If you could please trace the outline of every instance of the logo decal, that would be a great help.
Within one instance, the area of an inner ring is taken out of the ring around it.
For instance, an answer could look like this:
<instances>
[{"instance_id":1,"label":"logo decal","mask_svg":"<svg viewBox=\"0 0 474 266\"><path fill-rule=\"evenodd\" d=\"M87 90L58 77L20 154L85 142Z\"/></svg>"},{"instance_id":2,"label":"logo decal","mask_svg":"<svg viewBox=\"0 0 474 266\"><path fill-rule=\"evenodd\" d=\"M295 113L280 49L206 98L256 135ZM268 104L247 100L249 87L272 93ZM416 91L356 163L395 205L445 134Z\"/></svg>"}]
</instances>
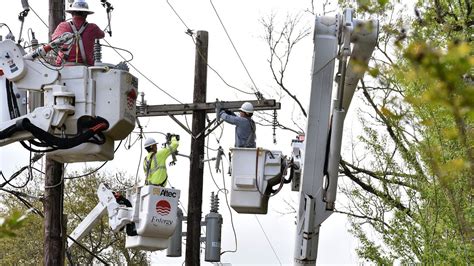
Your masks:
<instances>
[{"instance_id":1,"label":"logo decal","mask_svg":"<svg viewBox=\"0 0 474 266\"><path fill-rule=\"evenodd\" d=\"M138 95L136 90L132 88L132 89L128 91L127 96L127 105L128 109L131 109L135 107L135 103Z\"/></svg>"},{"instance_id":2,"label":"logo decal","mask_svg":"<svg viewBox=\"0 0 474 266\"><path fill-rule=\"evenodd\" d=\"M158 214L164 216L169 214L171 210L171 207L169 202L165 200L161 200L156 203L156 210Z\"/></svg>"}]
</instances>

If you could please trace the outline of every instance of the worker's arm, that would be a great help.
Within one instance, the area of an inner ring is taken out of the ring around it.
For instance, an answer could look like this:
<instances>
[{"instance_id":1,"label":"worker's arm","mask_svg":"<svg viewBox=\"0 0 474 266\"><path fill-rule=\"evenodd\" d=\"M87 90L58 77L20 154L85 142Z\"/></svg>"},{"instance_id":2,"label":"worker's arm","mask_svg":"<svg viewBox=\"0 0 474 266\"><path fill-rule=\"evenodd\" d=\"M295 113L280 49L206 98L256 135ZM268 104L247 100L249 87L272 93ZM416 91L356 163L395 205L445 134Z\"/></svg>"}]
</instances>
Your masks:
<instances>
[{"instance_id":1,"label":"worker's arm","mask_svg":"<svg viewBox=\"0 0 474 266\"><path fill-rule=\"evenodd\" d=\"M168 146L161 149L157 152L157 157L160 162L163 159L167 160L166 159L167 157L173 153L176 152L179 145L179 143L176 137L174 135L171 139L170 143ZM165 162L163 161L162 161L163 163Z\"/></svg>"},{"instance_id":2,"label":"worker's arm","mask_svg":"<svg viewBox=\"0 0 474 266\"><path fill-rule=\"evenodd\" d=\"M225 121L229 123L234 125L238 125L242 122L242 118L237 116L231 112L229 111L225 112L224 110L220 112L220 118Z\"/></svg>"},{"instance_id":3,"label":"worker's arm","mask_svg":"<svg viewBox=\"0 0 474 266\"><path fill-rule=\"evenodd\" d=\"M174 136L171 138L171 142L169 146L170 153L172 153L176 152L179 145L179 141L177 140L176 136Z\"/></svg>"},{"instance_id":4,"label":"worker's arm","mask_svg":"<svg viewBox=\"0 0 474 266\"><path fill-rule=\"evenodd\" d=\"M104 31L101 30L97 25L93 23L89 23L89 27L92 27L92 37L93 35L95 39L101 39L105 37L105 35Z\"/></svg>"}]
</instances>

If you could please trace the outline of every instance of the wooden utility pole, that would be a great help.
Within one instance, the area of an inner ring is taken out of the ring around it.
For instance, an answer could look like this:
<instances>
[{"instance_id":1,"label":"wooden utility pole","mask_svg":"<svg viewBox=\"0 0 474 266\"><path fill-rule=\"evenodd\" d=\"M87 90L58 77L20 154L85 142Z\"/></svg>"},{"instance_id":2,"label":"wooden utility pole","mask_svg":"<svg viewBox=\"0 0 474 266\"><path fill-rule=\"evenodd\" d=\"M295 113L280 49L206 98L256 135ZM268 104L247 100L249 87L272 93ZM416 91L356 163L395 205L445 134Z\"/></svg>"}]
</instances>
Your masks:
<instances>
[{"instance_id":1,"label":"wooden utility pole","mask_svg":"<svg viewBox=\"0 0 474 266\"><path fill-rule=\"evenodd\" d=\"M208 44L208 33L205 31L198 31L196 40L195 73L193 103L157 105L137 105L137 117L145 117L168 116L183 128L192 138L191 143L190 166L188 201L187 227L186 236L186 265L200 265L200 250L202 203L203 179L203 163L205 139L220 123L215 123L216 120L210 121L206 128L206 114L215 113L217 104L214 102L206 102L207 66ZM277 110L281 107L279 103L272 99L239 101L221 101L218 107L228 110L237 111L244 102L251 102L255 111L272 110ZM193 114L192 127L192 132L175 117L177 115L188 115Z\"/></svg>"},{"instance_id":2,"label":"wooden utility pole","mask_svg":"<svg viewBox=\"0 0 474 266\"><path fill-rule=\"evenodd\" d=\"M202 204L203 180L203 172L202 155L204 154L205 134L197 135L205 130L206 116L206 111L193 111L192 128L192 135L198 137L191 140L190 169L189 179L188 202L187 230L186 243L186 255L185 259L186 265L200 265L200 246L201 226ZM207 72L208 42L208 32L204 31L198 31L196 38L195 73L194 80L194 86L193 103L206 103Z\"/></svg>"},{"instance_id":3,"label":"wooden utility pole","mask_svg":"<svg viewBox=\"0 0 474 266\"><path fill-rule=\"evenodd\" d=\"M45 183L44 202L43 200L44 208L44 265L64 265L65 237L66 232L63 228L63 203L64 183L62 178L63 174L63 164L57 162L46 157ZM49 0L49 33L50 38L57 25L65 18L65 0Z\"/></svg>"}]
</instances>

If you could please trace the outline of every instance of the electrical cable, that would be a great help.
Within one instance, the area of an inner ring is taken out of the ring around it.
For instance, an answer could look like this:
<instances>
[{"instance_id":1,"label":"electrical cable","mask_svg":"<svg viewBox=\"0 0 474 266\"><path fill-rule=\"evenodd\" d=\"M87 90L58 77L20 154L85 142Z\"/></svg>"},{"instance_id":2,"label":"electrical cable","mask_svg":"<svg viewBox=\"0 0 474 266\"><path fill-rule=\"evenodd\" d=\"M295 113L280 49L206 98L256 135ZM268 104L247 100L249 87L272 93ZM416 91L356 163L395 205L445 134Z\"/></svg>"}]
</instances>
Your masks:
<instances>
[{"instance_id":1,"label":"electrical cable","mask_svg":"<svg viewBox=\"0 0 474 266\"><path fill-rule=\"evenodd\" d=\"M192 33L192 30L188 27L184 21L179 15L173 7L169 1L170 0L167 0L168 5L169 5L175 14L183 24L186 27L187 31L185 32L189 33L187 34Z\"/></svg>"},{"instance_id":2,"label":"electrical cable","mask_svg":"<svg viewBox=\"0 0 474 266\"><path fill-rule=\"evenodd\" d=\"M250 79L254 87L255 88L251 88L254 90L258 100L262 100L264 98L263 97L255 83L240 55L234 44L234 43L231 38L219 15L212 1L213 0L210 0L211 5L214 11L229 40L241 63Z\"/></svg>"},{"instance_id":3,"label":"electrical cable","mask_svg":"<svg viewBox=\"0 0 474 266\"><path fill-rule=\"evenodd\" d=\"M214 178L212 171L212 169L209 156L209 137L207 137L207 142L206 149L207 149L206 153L206 157L209 169L209 170L211 177L212 180L217 189L219 190L221 189L218 185L215 179Z\"/></svg>"},{"instance_id":4,"label":"electrical cable","mask_svg":"<svg viewBox=\"0 0 474 266\"><path fill-rule=\"evenodd\" d=\"M257 215L254 214L254 216L256 219L262 231L263 232L266 239L272 250L278 261L281 266L282 264L279 257L278 256L275 250L268 237L259 220L257 216Z\"/></svg>"},{"instance_id":5,"label":"electrical cable","mask_svg":"<svg viewBox=\"0 0 474 266\"><path fill-rule=\"evenodd\" d=\"M166 91L160 87L149 78L145 75L131 63L129 61L128 63L129 65L143 77L149 82L169 97L181 104L183 104L183 103ZM120 57L126 61L126 60L118 51L113 48L112 48ZM112 46L107 40L103 39L108 45Z\"/></svg>"},{"instance_id":6,"label":"electrical cable","mask_svg":"<svg viewBox=\"0 0 474 266\"><path fill-rule=\"evenodd\" d=\"M33 12L42 23L48 28L50 27L43 21L43 20L36 12L31 6L31 5L29 6L31 11L33 11Z\"/></svg>"},{"instance_id":7,"label":"electrical cable","mask_svg":"<svg viewBox=\"0 0 474 266\"><path fill-rule=\"evenodd\" d=\"M141 163L142 159L141 159L143 155L143 139L144 138L140 137L140 154L138 163L136 173L135 181L135 185L139 184L138 183L138 176ZM145 176L145 180L147 177L148 176Z\"/></svg>"},{"instance_id":8,"label":"electrical cable","mask_svg":"<svg viewBox=\"0 0 474 266\"><path fill-rule=\"evenodd\" d=\"M134 59L134 57L133 53L128 50L121 48L116 47L109 45L104 45L102 44L101 46L107 47L117 50L123 51L129 53L131 55L131 59L127 60L124 61L127 63L128 63Z\"/></svg>"},{"instance_id":9,"label":"electrical cable","mask_svg":"<svg viewBox=\"0 0 474 266\"><path fill-rule=\"evenodd\" d=\"M43 218L44 218L44 214L39 210L33 206L33 204L29 202L25 199L23 197L25 194L21 192L3 189L4 188L0 188L0 190L7 192L13 195L29 209L33 210L33 212ZM69 235L67 235L67 237L77 244L80 247L93 256L100 261L106 265L110 265L106 262L101 258L89 250L84 246L80 243L78 242Z\"/></svg>"},{"instance_id":10,"label":"electrical cable","mask_svg":"<svg viewBox=\"0 0 474 266\"><path fill-rule=\"evenodd\" d=\"M2 171L0 171L0 174L6 182L0 184L0 188L5 186L6 185L11 181L20 175L24 170L28 169L28 166L24 166L21 168L16 172L12 174L8 180L5 178ZM40 159L45 154L37 154L31 158L31 162L34 163Z\"/></svg>"},{"instance_id":11,"label":"electrical cable","mask_svg":"<svg viewBox=\"0 0 474 266\"><path fill-rule=\"evenodd\" d=\"M225 180L225 175L223 171L222 172L222 176L224 189L226 204L228 208L230 216L231 224L233 231L235 243L235 249L233 250L225 251L221 252L221 256L222 255L226 253L233 253L237 252L238 248L238 245L237 236L234 224L232 211L229 204L228 197L228 190L226 189ZM224 164L222 160L221 162L221 166L223 170L224 167Z\"/></svg>"},{"instance_id":12,"label":"electrical cable","mask_svg":"<svg viewBox=\"0 0 474 266\"><path fill-rule=\"evenodd\" d=\"M245 94L254 95L254 93L245 91L229 84L216 69L211 66L206 59L201 53L198 49L197 51L200 56L205 62L208 67L219 77L224 84L233 89ZM167 2L170 7L178 18L183 24L186 28L186 34L191 36L194 43L196 46L196 41L194 37L193 36L192 31L187 25L168 0L167 1Z\"/></svg>"}]
</instances>

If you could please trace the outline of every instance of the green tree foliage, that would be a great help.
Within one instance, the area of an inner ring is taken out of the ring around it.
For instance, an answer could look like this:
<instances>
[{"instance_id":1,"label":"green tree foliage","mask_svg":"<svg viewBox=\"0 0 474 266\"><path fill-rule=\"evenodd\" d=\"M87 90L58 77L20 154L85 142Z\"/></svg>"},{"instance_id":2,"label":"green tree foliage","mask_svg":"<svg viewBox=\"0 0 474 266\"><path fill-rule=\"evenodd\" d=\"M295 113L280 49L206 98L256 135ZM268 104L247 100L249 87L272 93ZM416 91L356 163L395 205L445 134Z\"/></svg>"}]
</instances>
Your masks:
<instances>
[{"instance_id":1,"label":"green tree foliage","mask_svg":"<svg viewBox=\"0 0 474 266\"><path fill-rule=\"evenodd\" d=\"M474 260L474 209L473 205L474 185L474 97L473 76L474 62L472 41L474 20L472 3L468 1L453 1L433 0L416 3L413 19L407 19L407 13L414 9L402 6L398 1L391 3L383 1L363 1L359 11L378 16L382 24L377 51L370 73L376 78L362 83L361 90L366 107L359 110L365 134L360 136L356 144L358 148L364 148L363 154L354 149L352 162L342 161L341 165L344 175L357 185L342 188L350 201L345 210L338 210L350 215L353 227L352 231L362 244L358 251L359 257L381 264L403 263L452 264L468 264Z\"/></svg>"},{"instance_id":2,"label":"green tree foliage","mask_svg":"<svg viewBox=\"0 0 474 266\"><path fill-rule=\"evenodd\" d=\"M129 250L125 248L125 232L114 233L109 228L106 215L80 243L91 252L76 245L68 251L74 265L90 265L99 262L91 253L98 256L103 260L114 265L141 265L149 263L149 257L146 252L137 250ZM1 239L0 244L0 261L2 265L36 265L43 260L43 230L42 206L40 202L34 202L32 206L39 210L37 215L32 212L21 222L21 226L12 229L14 236ZM117 190L124 190L129 186L123 174L117 173L113 175L94 173L81 178L65 180L64 212L67 216L67 231L69 235L94 207L98 202L96 191L99 184L104 183ZM0 212L0 217L7 216L14 218L18 216L9 216L13 213L24 213L26 209L24 205L25 200L19 202L18 197L9 194L0 194L4 206ZM25 194L32 195L41 195L43 180L35 178L21 191ZM70 174L69 177L76 176L89 172L91 169L86 169L81 173Z\"/></svg>"},{"instance_id":3,"label":"green tree foliage","mask_svg":"<svg viewBox=\"0 0 474 266\"><path fill-rule=\"evenodd\" d=\"M94 173L86 178L80 178L68 180L66 184L64 202L65 200L64 212L68 214L68 232L71 232L93 208L98 202L97 193L97 189L100 183L105 183L117 191L123 191L132 185L125 182L126 179L122 173L117 173L110 176L103 174ZM82 244L95 254L99 254L101 258L110 263L116 265L123 264L130 265L145 264L149 261L146 252L135 250L129 250L125 248L125 232L114 233L109 228L107 215L105 215L88 236L84 237ZM74 262L80 264L92 264L94 257L82 248L75 246L71 251ZM81 174L77 172L76 176Z\"/></svg>"},{"instance_id":4,"label":"green tree foliage","mask_svg":"<svg viewBox=\"0 0 474 266\"><path fill-rule=\"evenodd\" d=\"M3 238L10 237L14 237L16 236L15 231L16 230L20 228L24 222L24 216L20 213L22 212L12 212L14 213L10 216L6 217L0 217L0 239Z\"/></svg>"}]
</instances>

